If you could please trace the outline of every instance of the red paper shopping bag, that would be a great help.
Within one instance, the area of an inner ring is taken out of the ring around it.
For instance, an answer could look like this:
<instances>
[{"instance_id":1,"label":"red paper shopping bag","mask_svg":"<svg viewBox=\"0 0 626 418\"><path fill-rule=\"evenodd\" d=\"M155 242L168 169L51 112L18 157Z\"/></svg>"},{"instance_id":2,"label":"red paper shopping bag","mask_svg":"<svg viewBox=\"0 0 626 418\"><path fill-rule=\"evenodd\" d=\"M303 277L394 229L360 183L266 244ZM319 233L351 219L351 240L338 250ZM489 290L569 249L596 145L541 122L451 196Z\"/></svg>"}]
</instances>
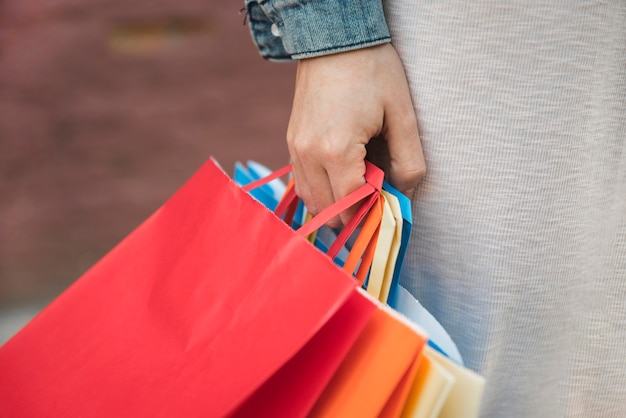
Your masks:
<instances>
[{"instance_id":1,"label":"red paper shopping bag","mask_svg":"<svg viewBox=\"0 0 626 418\"><path fill-rule=\"evenodd\" d=\"M284 365L234 412L230 417L245 418L259 416L278 418L282 417L287 418L304 417L309 413L354 344L360 336L376 309L375 305L355 291L346 302L313 338L291 359Z\"/></svg>"},{"instance_id":2,"label":"red paper shopping bag","mask_svg":"<svg viewBox=\"0 0 626 418\"><path fill-rule=\"evenodd\" d=\"M354 301L355 280L335 266L331 260L234 184L213 161L209 161L166 203L0 349L0 416L50 416L65 417L108 416L217 417L235 413L263 389L273 376L312 347L333 348L318 342L336 335L344 336L325 379L329 380L339 362L373 311ZM376 192L372 186L361 190L363 196ZM309 408L313 401L310 397L303 401Z\"/></svg>"}]
</instances>

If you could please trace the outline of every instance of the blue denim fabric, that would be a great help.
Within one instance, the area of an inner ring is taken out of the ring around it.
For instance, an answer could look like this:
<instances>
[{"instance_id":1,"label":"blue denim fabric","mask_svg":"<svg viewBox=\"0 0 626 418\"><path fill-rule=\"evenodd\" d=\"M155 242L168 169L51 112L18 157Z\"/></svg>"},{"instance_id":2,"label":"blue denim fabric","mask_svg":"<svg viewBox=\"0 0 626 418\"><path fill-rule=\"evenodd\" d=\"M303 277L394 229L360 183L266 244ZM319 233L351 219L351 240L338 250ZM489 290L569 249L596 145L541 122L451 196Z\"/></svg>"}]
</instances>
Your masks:
<instances>
[{"instance_id":1,"label":"blue denim fabric","mask_svg":"<svg viewBox=\"0 0 626 418\"><path fill-rule=\"evenodd\" d=\"M381 0L245 0L252 37L264 58L279 61L306 58L347 51L390 42L389 32L385 19Z\"/></svg>"}]
</instances>

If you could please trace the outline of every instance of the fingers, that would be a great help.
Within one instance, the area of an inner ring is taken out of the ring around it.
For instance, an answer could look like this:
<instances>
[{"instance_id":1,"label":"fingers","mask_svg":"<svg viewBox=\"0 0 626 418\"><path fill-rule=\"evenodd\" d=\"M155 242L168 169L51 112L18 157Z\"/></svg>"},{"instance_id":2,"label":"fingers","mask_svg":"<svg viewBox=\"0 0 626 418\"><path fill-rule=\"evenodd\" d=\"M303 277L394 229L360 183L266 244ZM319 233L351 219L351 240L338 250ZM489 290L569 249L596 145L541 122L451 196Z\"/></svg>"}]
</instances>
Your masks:
<instances>
[{"instance_id":1,"label":"fingers","mask_svg":"<svg viewBox=\"0 0 626 418\"><path fill-rule=\"evenodd\" d=\"M404 112L389 112L389 120L386 121L384 135L387 145L390 159L389 178L391 184L407 196L412 197L419 182L426 174L426 165L417 126L417 122L411 106L410 111L404 110Z\"/></svg>"},{"instance_id":2,"label":"fingers","mask_svg":"<svg viewBox=\"0 0 626 418\"><path fill-rule=\"evenodd\" d=\"M302 199L311 213L316 214L333 203L356 189L364 183L365 162L365 145L371 136L380 131L384 113L375 89L368 88L373 76L362 71L364 55L369 56L371 51L362 50L299 61L293 105L287 133L287 142L294 169L296 192ZM352 214L349 212L341 215L341 220L346 223ZM341 224L339 218L331 221L329 225L335 227Z\"/></svg>"},{"instance_id":3,"label":"fingers","mask_svg":"<svg viewBox=\"0 0 626 418\"><path fill-rule=\"evenodd\" d=\"M410 196L425 171L424 159L418 135L416 119L405 74L398 55L390 44L304 60L299 61L294 97L287 135L287 141L292 162L297 194L301 197L310 212L316 214L364 184L366 145L370 139L381 134L385 138L390 157L389 181L400 190ZM357 208L341 215L341 222L347 223ZM334 219L329 226L339 226L339 219Z\"/></svg>"},{"instance_id":4,"label":"fingers","mask_svg":"<svg viewBox=\"0 0 626 418\"><path fill-rule=\"evenodd\" d=\"M365 147L357 141L344 138L328 139L317 138L307 140L301 135L288 141L292 158L293 170L297 193L307 206L308 211L314 215L364 184L365 164ZM332 227L337 227L348 222L357 208L353 208L341 214L339 218L335 218L327 224Z\"/></svg>"},{"instance_id":5,"label":"fingers","mask_svg":"<svg viewBox=\"0 0 626 418\"><path fill-rule=\"evenodd\" d=\"M340 158L327 166L327 172L334 200L337 201L357 189L365 183L365 157L366 153L364 145L356 146L348 153L347 158ZM340 219L342 224L347 224L353 216L358 207L354 206L345 211L340 214Z\"/></svg>"},{"instance_id":6,"label":"fingers","mask_svg":"<svg viewBox=\"0 0 626 418\"><path fill-rule=\"evenodd\" d=\"M393 78L396 87L390 95L386 96L385 105L385 118L382 134L387 143L390 161L389 174L390 183L409 197L412 197L419 181L426 175L426 166L418 130L417 118L413 105L409 87L403 67L399 59L391 61L396 65L390 66L388 74Z\"/></svg>"},{"instance_id":7,"label":"fingers","mask_svg":"<svg viewBox=\"0 0 626 418\"><path fill-rule=\"evenodd\" d=\"M290 151L292 158L293 173L294 177L296 194L302 199L306 206L309 213L315 215L323 209L333 203L334 199L331 188L329 178L324 168L318 164L303 163L294 151ZM335 218L332 222L334 226L338 226L340 220Z\"/></svg>"}]
</instances>

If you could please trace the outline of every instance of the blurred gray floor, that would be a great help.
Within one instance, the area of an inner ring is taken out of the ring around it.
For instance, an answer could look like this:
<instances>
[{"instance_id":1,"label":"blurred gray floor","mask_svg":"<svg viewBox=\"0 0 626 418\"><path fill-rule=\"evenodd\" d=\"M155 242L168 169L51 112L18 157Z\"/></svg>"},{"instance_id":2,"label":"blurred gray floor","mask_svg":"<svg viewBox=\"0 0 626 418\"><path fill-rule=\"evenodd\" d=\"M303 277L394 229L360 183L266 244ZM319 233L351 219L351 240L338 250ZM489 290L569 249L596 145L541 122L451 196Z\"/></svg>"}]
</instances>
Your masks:
<instances>
[{"instance_id":1,"label":"blurred gray floor","mask_svg":"<svg viewBox=\"0 0 626 418\"><path fill-rule=\"evenodd\" d=\"M21 306L8 309L9 308L0 310L0 346L10 339L10 338L33 318L43 307L38 305L28 305L26 306Z\"/></svg>"}]
</instances>

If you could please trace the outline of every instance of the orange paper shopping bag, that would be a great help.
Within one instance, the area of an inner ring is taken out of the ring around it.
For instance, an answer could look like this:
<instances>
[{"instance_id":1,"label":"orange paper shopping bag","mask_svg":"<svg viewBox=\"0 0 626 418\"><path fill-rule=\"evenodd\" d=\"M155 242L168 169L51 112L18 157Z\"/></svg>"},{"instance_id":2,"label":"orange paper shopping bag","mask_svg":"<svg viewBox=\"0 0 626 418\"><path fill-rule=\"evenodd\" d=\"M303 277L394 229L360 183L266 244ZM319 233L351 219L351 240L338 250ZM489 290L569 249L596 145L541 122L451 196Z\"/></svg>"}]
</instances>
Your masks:
<instances>
[{"instance_id":1,"label":"orange paper shopping bag","mask_svg":"<svg viewBox=\"0 0 626 418\"><path fill-rule=\"evenodd\" d=\"M371 303L377 305L376 311L335 375L316 404L311 414L312 417L366 417L393 416L393 414L383 413L390 401L389 410L399 415L417 371L417 363L422 350L427 341L427 337L421 334L385 307L372 300Z\"/></svg>"}]
</instances>

